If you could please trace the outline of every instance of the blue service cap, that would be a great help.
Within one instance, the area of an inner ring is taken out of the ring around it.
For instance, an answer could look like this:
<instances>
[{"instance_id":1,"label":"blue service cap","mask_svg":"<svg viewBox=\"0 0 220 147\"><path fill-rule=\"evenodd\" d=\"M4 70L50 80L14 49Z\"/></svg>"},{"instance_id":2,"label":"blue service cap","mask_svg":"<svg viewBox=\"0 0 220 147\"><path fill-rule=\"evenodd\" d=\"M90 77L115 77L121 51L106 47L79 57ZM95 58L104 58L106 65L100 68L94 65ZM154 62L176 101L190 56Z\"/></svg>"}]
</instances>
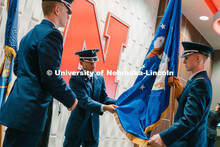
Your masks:
<instances>
[{"instance_id":1,"label":"blue service cap","mask_svg":"<svg viewBox=\"0 0 220 147\"><path fill-rule=\"evenodd\" d=\"M80 59L85 61L88 62L93 62L93 63L98 61L99 60L96 54L97 51L98 53L99 49L87 49L85 50L79 51L74 54L79 55Z\"/></svg>"},{"instance_id":2,"label":"blue service cap","mask_svg":"<svg viewBox=\"0 0 220 147\"><path fill-rule=\"evenodd\" d=\"M55 1L63 3L68 9L68 14L72 14L71 3L75 0L41 0L44 1Z\"/></svg>"},{"instance_id":3,"label":"blue service cap","mask_svg":"<svg viewBox=\"0 0 220 147\"><path fill-rule=\"evenodd\" d=\"M181 58L185 58L184 57L194 53L198 53L208 56L210 55L210 53L214 52L214 49L208 46L201 44L192 42L188 42L184 41L183 40L182 45L184 49L184 52L182 56L181 57Z\"/></svg>"}]
</instances>

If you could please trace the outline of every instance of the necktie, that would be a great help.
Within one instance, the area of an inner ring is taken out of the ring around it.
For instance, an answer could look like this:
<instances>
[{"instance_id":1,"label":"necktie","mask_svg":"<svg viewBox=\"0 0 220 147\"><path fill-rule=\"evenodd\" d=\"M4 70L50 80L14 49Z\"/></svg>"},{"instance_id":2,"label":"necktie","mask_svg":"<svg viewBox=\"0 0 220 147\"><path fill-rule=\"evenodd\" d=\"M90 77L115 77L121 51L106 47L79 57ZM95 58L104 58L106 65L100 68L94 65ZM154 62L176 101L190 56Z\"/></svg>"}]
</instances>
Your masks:
<instances>
[{"instance_id":1,"label":"necktie","mask_svg":"<svg viewBox=\"0 0 220 147\"><path fill-rule=\"evenodd\" d=\"M93 85L93 78L92 75L89 79L92 85Z\"/></svg>"},{"instance_id":2,"label":"necktie","mask_svg":"<svg viewBox=\"0 0 220 147\"><path fill-rule=\"evenodd\" d=\"M92 75L89 79L90 82L92 86L92 93L91 97L93 98L94 88L93 82L94 84L93 80L93 76Z\"/></svg>"}]
</instances>

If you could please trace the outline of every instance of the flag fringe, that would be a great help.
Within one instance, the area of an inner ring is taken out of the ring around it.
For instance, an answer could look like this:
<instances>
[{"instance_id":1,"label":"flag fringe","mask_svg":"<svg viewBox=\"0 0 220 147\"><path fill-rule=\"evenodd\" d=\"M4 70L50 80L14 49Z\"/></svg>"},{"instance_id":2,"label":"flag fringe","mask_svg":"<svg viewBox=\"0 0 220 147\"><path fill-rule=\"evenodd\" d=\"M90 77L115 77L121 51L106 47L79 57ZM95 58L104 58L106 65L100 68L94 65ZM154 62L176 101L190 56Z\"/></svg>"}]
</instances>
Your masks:
<instances>
[{"instance_id":1,"label":"flag fringe","mask_svg":"<svg viewBox=\"0 0 220 147\"><path fill-rule=\"evenodd\" d=\"M127 137L130 141L134 143L142 146L146 146L148 143L148 141L146 140L141 139L136 137L130 133L126 132L122 126L119 119L117 112L115 112L114 115L116 121L119 128Z\"/></svg>"},{"instance_id":2,"label":"flag fringe","mask_svg":"<svg viewBox=\"0 0 220 147\"><path fill-rule=\"evenodd\" d=\"M6 55L5 55L1 66L0 69L0 75L2 73L3 69L6 59Z\"/></svg>"},{"instance_id":3,"label":"flag fringe","mask_svg":"<svg viewBox=\"0 0 220 147\"><path fill-rule=\"evenodd\" d=\"M157 125L158 127L163 118L165 118L169 110L169 105L166 110L162 113L161 118L155 123L150 126L148 126L145 130L145 134L146 134L150 131L157 127Z\"/></svg>"},{"instance_id":4,"label":"flag fringe","mask_svg":"<svg viewBox=\"0 0 220 147\"><path fill-rule=\"evenodd\" d=\"M16 51L11 47L6 45L4 51L5 49L6 54L12 54L14 57L15 59L16 55Z\"/></svg>"},{"instance_id":5,"label":"flag fringe","mask_svg":"<svg viewBox=\"0 0 220 147\"><path fill-rule=\"evenodd\" d=\"M12 59L14 56L15 59L16 55L16 51L11 47L6 45L5 47L5 51L8 55L9 53L9 55ZM9 95L10 90L11 80L10 83L9 83L7 88L6 97ZM11 70L13 66L12 64L11 68ZM13 54L13 57L12 56Z\"/></svg>"},{"instance_id":6,"label":"flag fringe","mask_svg":"<svg viewBox=\"0 0 220 147\"><path fill-rule=\"evenodd\" d=\"M6 97L8 97L10 91L11 81L10 82L8 85L6 93Z\"/></svg>"},{"instance_id":7,"label":"flag fringe","mask_svg":"<svg viewBox=\"0 0 220 147\"><path fill-rule=\"evenodd\" d=\"M144 140L137 137L136 137L130 133L126 132L122 126L118 116L117 112L115 112L114 115L116 121L119 128L127 137L130 141L141 146L144 146L153 147L152 145L149 145L148 144L148 140ZM158 126L159 126L159 125L163 118L165 118L169 110L169 106L162 114L160 119L155 123L150 126L148 126L145 130L145 134L148 135L148 132L152 131L152 130Z\"/></svg>"},{"instance_id":8,"label":"flag fringe","mask_svg":"<svg viewBox=\"0 0 220 147\"><path fill-rule=\"evenodd\" d=\"M4 59L0 68L0 75L3 71L3 70L7 56L9 56L11 59L13 54L14 59L16 56L16 51L11 47L6 45L4 50L5 52L5 54ZM10 80L10 83L5 87L7 87L6 98L9 94L11 82Z\"/></svg>"},{"instance_id":9,"label":"flag fringe","mask_svg":"<svg viewBox=\"0 0 220 147\"><path fill-rule=\"evenodd\" d=\"M14 58L16 57L16 53L14 49L11 47L6 45L4 51L5 51L5 55L1 66L0 69L0 74L1 74L6 60L7 54L11 54L15 57Z\"/></svg>"}]
</instances>

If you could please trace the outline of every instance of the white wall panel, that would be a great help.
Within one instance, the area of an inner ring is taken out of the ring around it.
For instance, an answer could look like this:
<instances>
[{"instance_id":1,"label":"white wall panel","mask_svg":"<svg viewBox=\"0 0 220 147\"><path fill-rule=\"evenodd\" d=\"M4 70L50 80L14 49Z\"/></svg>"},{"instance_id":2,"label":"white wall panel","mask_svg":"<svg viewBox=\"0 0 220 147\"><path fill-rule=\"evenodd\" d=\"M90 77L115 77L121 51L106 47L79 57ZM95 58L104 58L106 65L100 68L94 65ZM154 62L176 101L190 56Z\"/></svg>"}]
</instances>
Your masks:
<instances>
[{"instance_id":1,"label":"white wall panel","mask_svg":"<svg viewBox=\"0 0 220 147\"><path fill-rule=\"evenodd\" d=\"M27 27L29 26L31 19L30 18L24 17L21 15L19 17L20 21L18 23L18 42L20 42L20 41L23 37L28 31L30 28Z\"/></svg>"},{"instance_id":2,"label":"white wall panel","mask_svg":"<svg viewBox=\"0 0 220 147\"><path fill-rule=\"evenodd\" d=\"M2 63L4 58L4 48L5 28L7 15L6 10L5 2L6 2L5 0L1 0L0 5L0 63Z\"/></svg>"},{"instance_id":3,"label":"white wall panel","mask_svg":"<svg viewBox=\"0 0 220 147\"><path fill-rule=\"evenodd\" d=\"M6 1L4 0L0 0L0 6L4 6L6 3Z\"/></svg>"},{"instance_id":4,"label":"white wall panel","mask_svg":"<svg viewBox=\"0 0 220 147\"><path fill-rule=\"evenodd\" d=\"M26 0L23 11L22 12L23 17L31 18L33 15L34 10L37 8L38 8L40 7L36 5L36 2L39 0L35 1L37 0L32 1L34 0Z\"/></svg>"},{"instance_id":5,"label":"white wall panel","mask_svg":"<svg viewBox=\"0 0 220 147\"><path fill-rule=\"evenodd\" d=\"M59 101L54 100L53 109L52 123L51 128L51 134L50 132L51 136L49 142L49 147L61 147L63 143L64 139L64 135L65 129L68 119L70 115L70 112L66 110L68 109L62 105L60 108L61 108L61 112L58 116L58 111L60 104L61 106L61 104L57 102Z\"/></svg>"},{"instance_id":6,"label":"white wall panel","mask_svg":"<svg viewBox=\"0 0 220 147\"><path fill-rule=\"evenodd\" d=\"M157 15L159 0L94 0L96 4L96 7L100 32L103 42L103 46L105 43L105 39L102 35L104 30L106 19L108 12L112 13L130 25L129 38L128 36L127 48L125 48L121 55L121 59L119 62L118 69L121 71L139 71L143 61L151 42L153 38L152 34L154 33ZM110 113L106 113L100 117L100 140L99 147L129 147L133 145L119 129L113 117ZM42 14L41 4L42 0L20 0L19 11L18 34L18 39L19 43L22 37L31 29L37 24L39 24L43 18L43 12ZM50 142L49 143L49 147L61 147L64 139L64 134L65 128L68 118L70 114L64 106L61 106L62 112L58 117L58 105L56 100L54 103ZM116 98L127 89L132 86L136 78L136 75L132 76L120 76L120 74L117 78L120 82L117 89ZM0 7L0 38L0 47L3 46L2 34L4 21L6 23L5 6L5 0L1 0ZM2 51L1 47L0 51Z\"/></svg>"},{"instance_id":7,"label":"white wall panel","mask_svg":"<svg viewBox=\"0 0 220 147\"><path fill-rule=\"evenodd\" d=\"M99 7L104 7L101 9L98 8L97 11L98 9L98 14L100 18L99 19L105 22L106 20L107 15L108 11L112 8L110 7L113 7L112 3L114 2L111 0L103 0L105 1L101 0L99 3Z\"/></svg>"},{"instance_id":8,"label":"white wall panel","mask_svg":"<svg viewBox=\"0 0 220 147\"><path fill-rule=\"evenodd\" d=\"M20 0L19 3L19 9L18 10L20 14L23 13L24 9L25 9L25 5L27 0Z\"/></svg>"},{"instance_id":9,"label":"white wall panel","mask_svg":"<svg viewBox=\"0 0 220 147\"><path fill-rule=\"evenodd\" d=\"M41 4L42 2L37 0L36 2L35 0L35 5L40 6L41 7L35 7L33 10L33 15L31 16L32 20L33 20L37 22L41 21L43 17L43 12L42 11Z\"/></svg>"},{"instance_id":10,"label":"white wall panel","mask_svg":"<svg viewBox=\"0 0 220 147\"><path fill-rule=\"evenodd\" d=\"M109 11L111 12L115 15L117 16L121 16L122 11L121 10L122 7L121 6L119 2L118 1L114 1L113 9ZM122 18L121 17L121 19L122 19Z\"/></svg>"}]
</instances>

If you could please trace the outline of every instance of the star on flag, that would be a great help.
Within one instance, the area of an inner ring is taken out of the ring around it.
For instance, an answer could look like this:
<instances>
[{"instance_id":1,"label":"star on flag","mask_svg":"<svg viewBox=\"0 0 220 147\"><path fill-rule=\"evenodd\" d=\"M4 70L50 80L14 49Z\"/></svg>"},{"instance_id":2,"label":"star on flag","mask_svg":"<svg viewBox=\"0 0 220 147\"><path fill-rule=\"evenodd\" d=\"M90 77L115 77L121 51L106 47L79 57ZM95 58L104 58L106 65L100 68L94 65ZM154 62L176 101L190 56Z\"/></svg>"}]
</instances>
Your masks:
<instances>
[{"instance_id":1,"label":"star on flag","mask_svg":"<svg viewBox=\"0 0 220 147\"><path fill-rule=\"evenodd\" d=\"M145 87L144 84L139 88L142 90L144 90Z\"/></svg>"},{"instance_id":2,"label":"star on flag","mask_svg":"<svg viewBox=\"0 0 220 147\"><path fill-rule=\"evenodd\" d=\"M160 27L163 29L165 29L165 26L167 26L162 23Z\"/></svg>"}]
</instances>

